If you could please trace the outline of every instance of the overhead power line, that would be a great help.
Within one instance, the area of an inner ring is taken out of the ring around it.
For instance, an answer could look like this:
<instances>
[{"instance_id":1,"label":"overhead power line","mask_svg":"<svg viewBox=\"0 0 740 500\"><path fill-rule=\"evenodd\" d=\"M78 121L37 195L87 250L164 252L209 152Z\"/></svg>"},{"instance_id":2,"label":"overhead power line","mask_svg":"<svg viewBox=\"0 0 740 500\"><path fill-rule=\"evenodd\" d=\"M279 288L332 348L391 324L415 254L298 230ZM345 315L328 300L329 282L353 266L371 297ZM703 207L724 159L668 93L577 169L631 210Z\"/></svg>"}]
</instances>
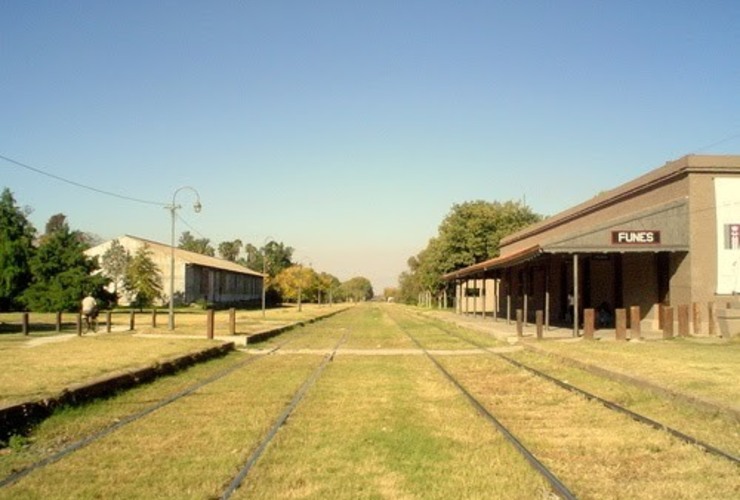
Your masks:
<instances>
[{"instance_id":1,"label":"overhead power line","mask_svg":"<svg viewBox=\"0 0 740 500\"><path fill-rule=\"evenodd\" d=\"M32 166L2 155L0 155L0 159L20 167L31 171L54 179L77 187L105 195L128 201L131 201L144 204L166 207L166 203L142 199L115 193L84 184L53 174Z\"/></svg>"}]
</instances>

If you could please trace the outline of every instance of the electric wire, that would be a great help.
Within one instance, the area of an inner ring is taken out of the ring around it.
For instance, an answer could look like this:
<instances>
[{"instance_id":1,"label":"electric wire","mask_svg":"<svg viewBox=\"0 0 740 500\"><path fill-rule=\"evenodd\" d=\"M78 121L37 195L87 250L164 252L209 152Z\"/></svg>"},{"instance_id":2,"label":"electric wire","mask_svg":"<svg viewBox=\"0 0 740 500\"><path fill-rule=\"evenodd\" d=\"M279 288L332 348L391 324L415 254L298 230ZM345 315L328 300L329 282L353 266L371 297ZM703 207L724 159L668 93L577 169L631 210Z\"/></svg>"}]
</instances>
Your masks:
<instances>
[{"instance_id":1,"label":"electric wire","mask_svg":"<svg viewBox=\"0 0 740 500\"><path fill-rule=\"evenodd\" d=\"M133 197L116 193L98 188L78 182L50 173L38 168L0 154L0 159L20 167L48 177L86 190L128 201L163 207L169 206L165 203Z\"/></svg>"}]
</instances>

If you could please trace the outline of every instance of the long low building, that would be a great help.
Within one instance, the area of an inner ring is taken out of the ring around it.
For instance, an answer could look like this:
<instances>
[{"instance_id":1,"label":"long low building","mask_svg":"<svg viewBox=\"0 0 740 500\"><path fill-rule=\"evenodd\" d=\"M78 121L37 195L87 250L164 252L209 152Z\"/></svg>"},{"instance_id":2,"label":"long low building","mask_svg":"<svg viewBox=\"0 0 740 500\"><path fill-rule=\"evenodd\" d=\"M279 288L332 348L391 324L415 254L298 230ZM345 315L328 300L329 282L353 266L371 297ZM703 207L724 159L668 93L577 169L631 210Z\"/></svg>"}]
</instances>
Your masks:
<instances>
[{"instance_id":1,"label":"long low building","mask_svg":"<svg viewBox=\"0 0 740 500\"><path fill-rule=\"evenodd\" d=\"M214 304L242 304L261 301L264 278L262 274L233 262L189 251L129 235L125 235L115 240L110 240L85 251L88 256L97 256L100 263L114 241L118 241L132 257L139 249L145 246L150 250L152 260L159 270L165 295L163 303L168 302L169 292L171 260L174 255L174 295L176 304L189 304L201 300ZM134 298L122 293L119 302L122 306L128 304Z\"/></svg>"},{"instance_id":2,"label":"long low building","mask_svg":"<svg viewBox=\"0 0 740 500\"><path fill-rule=\"evenodd\" d=\"M666 164L638 178L531 226L502 240L499 257L449 273L444 278L456 285L456 308L460 313L510 314L517 309L523 309L527 320L532 321L536 310L545 311L548 323L573 324L574 331L584 308L602 308L612 314L616 308L639 306L643 328L661 329L663 306L689 305L698 320L708 317L713 303L723 308L727 302L737 302L740 295L740 156L690 155Z\"/></svg>"}]
</instances>

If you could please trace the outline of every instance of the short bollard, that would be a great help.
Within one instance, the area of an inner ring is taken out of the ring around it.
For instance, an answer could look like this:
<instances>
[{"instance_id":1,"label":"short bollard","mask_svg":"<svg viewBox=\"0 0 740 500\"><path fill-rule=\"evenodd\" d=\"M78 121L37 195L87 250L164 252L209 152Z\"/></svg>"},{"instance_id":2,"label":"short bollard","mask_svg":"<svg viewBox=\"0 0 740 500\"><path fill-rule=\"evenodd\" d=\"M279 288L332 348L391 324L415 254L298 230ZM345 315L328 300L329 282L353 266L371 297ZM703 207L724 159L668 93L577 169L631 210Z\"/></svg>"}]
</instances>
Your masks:
<instances>
[{"instance_id":1,"label":"short bollard","mask_svg":"<svg viewBox=\"0 0 740 500\"><path fill-rule=\"evenodd\" d=\"M214 326L215 312L212 308L207 311L207 338L209 339L213 339L214 337Z\"/></svg>"},{"instance_id":2,"label":"short bollard","mask_svg":"<svg viewBox=\"0 0 740 500\"><path fill-rule=\"evenodd\" d=\"M630 311L630 321L631 335L631 339L641 339L641 312L639 306L631 306Z\"/></svg>"},{"instance_id":3,"label":"short bollard","mask_svg":"<svg viewBox=\"0 0 740 500\"><path fill-rule=\"evenodd\" d=\"M516 309L516 328L518 338L523 336L523 313L522 309Z\"/></svg>"},{"instance_id":4,"label":"short bollard","mask_svg":"<svg viewBox=\"0 0 740 500\"><path fill-rule=\"evenodd\" d=\"M135 311L133 310L130 311L129 324L129 329L130 331L134 331L135 329Z\"/></svg>"},{"instance_id":5,"label":"short bollard","mask_svg":"<svg viewBox=\"0 0 740 500\"><path fill-rule=\"evenodd\" d=\"M583 312L584 315L583 320L584 338L589 340L593 340L594 336L595 326L595 310L592 308L586 308Z\"/></svg>"},{"instance_id":6,"label":"short bollard","mask_svg":"<svg viewBox=\"0 0 740 500\"><path fill-rule=\"evenodd\" d=\"M543 338L543 332L544 314L542 310L537 310L535 314L536 330L536 336L539 341Z\"/></svg>"},{"instance_id":7,"label":"short bollard","mask_svg":"<svg viewBox=\"0 0 740 500\"><path fill-rule=\"evenodd\" d=\"M55 329L56 333L60 333L61 332L62 320L62 312L57 312L56 315L56 322Z\"/></svg>"},{"instance_id":8,"label":"short bollard","mask_svg":"<svg viewBox=\"0 0 740 500\"><path fill-rule=\"evenodd\" d=\"M110 334L111 330L112 326L111 327L112 319L112 315L111 311L107 311L106 314L106 332Z\"/></svg>"},{"instance_id":9,"label":"short bollard","mask_svg":"<svg viewBox=\"0 0 740 500\"><path fill-rule=\"evenodd\" d=\"M711 337L716 335L716 328L715 315L714 302L710 301L707 303L708 309L707 321L708 325L708 333Z\"/></svg>"},{"instance_id":10,"label":"short bollard","mask_svg":"<svg viewBox=\"0 0 740 500\"><path fill-rule=\"evenodd\" d=\"M157 326L157 311L158 310L154 309L152 311L152 318L151 320L152 328L156 328Z\"/></svg>"},{"instance_id":11,"label":"short bollard","mask_svg":"<svg viewBox=\"0 0 740 500\"><path fill-rule=\"evenodd\" d=\"M627 331L627 320L626 309L622 308L615 309L615 332L616 340L626 341L627 337L626 333Z\"/></svg>"},{"instance_id":12,"label":"short bollard","mask_svg":"<svg viewBox=\"0 0 740 500\"><path fill-rule=\"evenodd\" d=\"M693 306L693 333L696 335L701 335L702 331L702 317L700 305L694 301Z\"/></svg>"},{"instance_id":13,"label":"short bollard","mask_svg":"<svg viewBox=\"0 0 740 500\"><path fill-rule=\"evenodd\" d=\"M678 306L678 330L679 336L684 337L689 337L689 308L687 304L683 304Z\"/></svg>"},{"instance_id":14,"label":"short bollard","mask_svg":"<svg viewBox=\"0 0 740 500\"><path fill-rule=\"evenodd\" d=\"M666 305L663 309L663 339L672 339L674 335L673 314L673 308Z\"/></svg>"},{"instance_id":15,"label":"short bollard","mask_svg":"<svg viewBox=\"0 0 740 500\"><path fill-rule=\"evenodd\" d=\"M80 336L82 335L82 315L83 314L79 313L76 316L76 321L77 335Z\"/></svg>"},{"instance_id":16,"label":"short bollard","mask_svg":"<svg viewBox=\"0 0 740 500\"><path fill-rule=\"evenodd\" d=\"M234 308L230 308L229 311L229 331L230 335L235 335L236 331L236 311Z\"/></svg>"},{"instance_id":17,"label":"short bollard","mask_svg":"<svg viewBox=\"0 0 740 500\"><path fill-rule=\"evenodd\" d=\"M22 315L22 332L25 336L29 335L29 313L25 311Z\"/></svg>"}]
</instances>

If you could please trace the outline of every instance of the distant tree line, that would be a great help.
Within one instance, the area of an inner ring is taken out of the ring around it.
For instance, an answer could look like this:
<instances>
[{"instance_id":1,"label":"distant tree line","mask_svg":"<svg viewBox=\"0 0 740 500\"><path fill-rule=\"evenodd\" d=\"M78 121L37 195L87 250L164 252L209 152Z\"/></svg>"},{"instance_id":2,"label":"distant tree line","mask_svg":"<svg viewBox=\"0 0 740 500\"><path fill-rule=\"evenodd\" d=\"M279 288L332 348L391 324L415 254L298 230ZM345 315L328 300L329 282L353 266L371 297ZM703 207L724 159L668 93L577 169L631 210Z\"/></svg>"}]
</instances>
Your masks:
<instances>
[{"instance_id":1,"label":"distant tree line","mask_svg":"<svg viewBox=\"0 0 740 500\"><path fill-rule=\"evenodd\" d=\"M542 220L542 216L535 213L526 205L518 201L496 202L477 200L454 205L439 226L437 236L430 239L426 247L416 255L409 258L407 262L408 269L399 276L399 285L397 289L385 293L395 293L394 299L405 303L416 304L420 294L428 292L436 298L449 291L447 283L441 279L444 274L499 256L501 239L529 225Z\"/></svg>"},{"instance_id":2,"label":"distant tree line","mask_svg":"<svg viewBox=\"0 0 740 500\"><path fill-rule=\"evenodd\" d=\"M54 214L47 223L43 234L39 235L29 220L30 208L20 207L9 189L5 188L0 196L0 311L34 310L39 312L78 311L81 298L88 294L95 296L104 308L115 305L119 296L126 292L132 299L132 306L139 308L147 307L164 298L161 272L153 262L149 248L144 246L132 255L115 239L100 259L87 257L84 252L97 242L97 237L71 229L64 214ZM250 244L243 245L239 239L218 244L219 256L264 274L268 299L272 305L283 301L302 302L358 301L372 299L373 292L370 281L363 277L355 277L343 283L336 277L292 262L293 248L280 242L268 241L260 248ZM215 256L215 250L207 238L195 238L190 232L184 232L179 241L180 248L211 256Z\"/></svg>"}]
</instances>

